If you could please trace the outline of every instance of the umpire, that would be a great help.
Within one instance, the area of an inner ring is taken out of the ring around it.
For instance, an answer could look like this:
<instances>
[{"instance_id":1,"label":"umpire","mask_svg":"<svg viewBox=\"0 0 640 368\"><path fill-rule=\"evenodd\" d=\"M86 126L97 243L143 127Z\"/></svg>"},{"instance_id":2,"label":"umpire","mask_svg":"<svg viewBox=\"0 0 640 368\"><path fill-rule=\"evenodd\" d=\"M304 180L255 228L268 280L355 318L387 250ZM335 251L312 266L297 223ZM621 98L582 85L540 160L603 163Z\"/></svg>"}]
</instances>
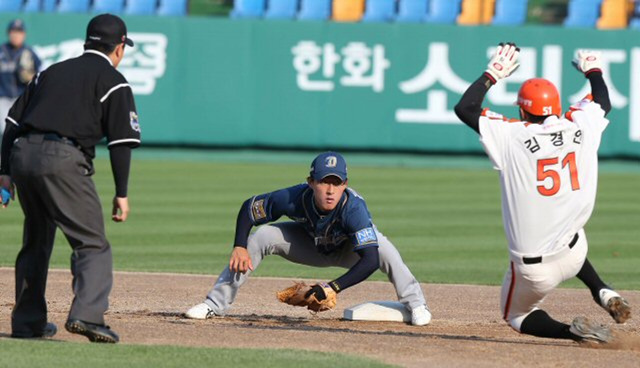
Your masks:
<instances>
[{"instance_id":1,"label":"umpire","mask_svg":"<svg viewBox=\"0 0 640 368\"><path fill-rule=\"evenodd\" d=\"M51 66L36 76L10 110L1 152L0 185L13 196L14 182L25 217L23 246L17 257L15 269L16 302L12 314L12 337L50 337L56 333L56 325L47 322L47 308L45 293L49 260L57 227L61 229L73 249L71 260L74 298L65 327L69 332L83 335L95 342L117 343L120 337L104 323L104 314L108 307L108 298L112 285L112 257L110 245L106 239L101 205L92 178L95 146L106 136L116 190L113 205L112 219L117 222L125 221L129 212L127 187L132 149L140 145L140 128L131 88L124 77L115 69L124 57L125 45L134 46L128 37L125 23L115 15L101 14L88 23L84 55Z\"/></svg>"}]
</instances>

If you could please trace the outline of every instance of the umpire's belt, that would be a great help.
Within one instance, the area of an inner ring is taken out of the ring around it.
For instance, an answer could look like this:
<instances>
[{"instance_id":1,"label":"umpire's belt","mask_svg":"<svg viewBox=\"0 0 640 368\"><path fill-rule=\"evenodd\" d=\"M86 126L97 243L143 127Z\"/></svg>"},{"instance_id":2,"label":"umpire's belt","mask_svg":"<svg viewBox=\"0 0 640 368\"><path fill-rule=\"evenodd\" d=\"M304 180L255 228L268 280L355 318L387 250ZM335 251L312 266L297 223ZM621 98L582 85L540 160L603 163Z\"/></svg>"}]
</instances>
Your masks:
<instances>
[{"instance_id":1,"label":"umpire's belt","mask_svg":"<svg viewBox=\"0 0 640 368\"><path fill-rule=\"evenodd\" d=\"M53 141L58 142L72 146L78 148L79 146L74 139L63 137L55 133L40 133L32 132L25 135L25 138L31 143L38 143L44 141Z\"/></svg>"},{"instance_id":2,"label":"umpire's belt","mask_svg":"<svg viewBox=\"0 0 640 368\"><path fill-rule=\"evenodd\" d=\"M522 262L525 264L535 264L542 263L543 259L543 256L540 256L536 257L522 257ZM563 250L567 250L573 248L577 242L579 238L579 237L578 233L576 233L571 241L568 245L568 248L563 248ZM561 252L544 257L546 261L550 261L558 256L564 255L565 251L559 251Z\"/></svg>"}]
</instances>

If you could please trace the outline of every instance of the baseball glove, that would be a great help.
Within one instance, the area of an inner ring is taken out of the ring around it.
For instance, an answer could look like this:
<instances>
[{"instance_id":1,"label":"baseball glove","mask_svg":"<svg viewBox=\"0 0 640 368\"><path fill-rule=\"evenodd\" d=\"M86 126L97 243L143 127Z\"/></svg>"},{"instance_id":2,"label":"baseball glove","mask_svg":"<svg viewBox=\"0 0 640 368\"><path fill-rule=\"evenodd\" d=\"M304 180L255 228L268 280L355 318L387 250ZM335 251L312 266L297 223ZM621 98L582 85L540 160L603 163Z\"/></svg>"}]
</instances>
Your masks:
<instances>
[{"instance_id":1,"label":"baseball glove","mask_svg":"<svg viewBox=\"0 0 640 368\"><path fill-rule=\"evenodd\" d=\"M337 305L337 294L327 283L321 283L312 285L308 285L303 282L296 282L294 285L278 292L276 295L281 302L295 306L301 306L315 312L320 312L332 309Z\"/></svg>"},{"instance_id":2,"label":"baseball glove","mask_svg":"<svg viewBox=\"0 0 640 368\"><path fill-rule=\"evenodd\" d=\"M24 84L28 84L35 75L36 74L35 61L34 56L29 49L24 49L20 56L16 73L19 81Z\"/></svg>"}]
</instances>

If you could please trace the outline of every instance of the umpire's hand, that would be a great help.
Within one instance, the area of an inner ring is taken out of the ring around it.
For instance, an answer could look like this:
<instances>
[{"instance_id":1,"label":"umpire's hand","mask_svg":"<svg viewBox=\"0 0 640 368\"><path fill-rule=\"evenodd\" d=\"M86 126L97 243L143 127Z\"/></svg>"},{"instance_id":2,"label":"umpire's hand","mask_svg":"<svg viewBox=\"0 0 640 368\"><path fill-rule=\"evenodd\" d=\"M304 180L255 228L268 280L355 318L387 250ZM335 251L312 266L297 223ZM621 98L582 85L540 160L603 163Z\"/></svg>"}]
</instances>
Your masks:
<instances>
[{"instance_id":1,"label":"umpire's hand","mask_svg":"<svg viewBox=\"0 0 640 368\"><path fill-rule=\"evenodd\" d=\"M130 211L127 197L114 197L113 201L112 218L113 222L124 222L127 218Z\"/></svg>"}]
</instances>

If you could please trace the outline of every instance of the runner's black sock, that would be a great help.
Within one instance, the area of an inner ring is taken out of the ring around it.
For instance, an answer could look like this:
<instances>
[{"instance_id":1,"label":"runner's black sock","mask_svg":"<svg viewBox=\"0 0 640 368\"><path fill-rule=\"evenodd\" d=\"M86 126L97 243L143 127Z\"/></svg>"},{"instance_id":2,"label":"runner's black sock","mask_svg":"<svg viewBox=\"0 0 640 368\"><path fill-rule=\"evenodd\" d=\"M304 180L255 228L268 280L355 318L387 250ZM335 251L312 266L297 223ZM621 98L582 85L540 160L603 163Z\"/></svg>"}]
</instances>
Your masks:
<instances>
[{"instance_id":1,"label":"runner's black sock","mask_svg":"<svg viewBox=\"0 0 640 368\"><path fill-rule=\"evenodd\" d=\"M601 279L593 267L590 263L588 259L586 259L582 267L577 276L590 290L593 298L598 305L600 305L600 301L599 292L602 288L609 288Z\"/></svg>"},{"instance_id":2,"label":"runner's black sock","mask_svg":"<svg viewBox=\"0 0 640 368\"><path fill-rule=\"evenodd\" d=\"M540 337L548 338L569 339L575 340L579 338L570 332L570 326L553 319L543 310L536 310L528 315L521 324L520 331L522 333Z\"/></svg>"}]
</instances>

